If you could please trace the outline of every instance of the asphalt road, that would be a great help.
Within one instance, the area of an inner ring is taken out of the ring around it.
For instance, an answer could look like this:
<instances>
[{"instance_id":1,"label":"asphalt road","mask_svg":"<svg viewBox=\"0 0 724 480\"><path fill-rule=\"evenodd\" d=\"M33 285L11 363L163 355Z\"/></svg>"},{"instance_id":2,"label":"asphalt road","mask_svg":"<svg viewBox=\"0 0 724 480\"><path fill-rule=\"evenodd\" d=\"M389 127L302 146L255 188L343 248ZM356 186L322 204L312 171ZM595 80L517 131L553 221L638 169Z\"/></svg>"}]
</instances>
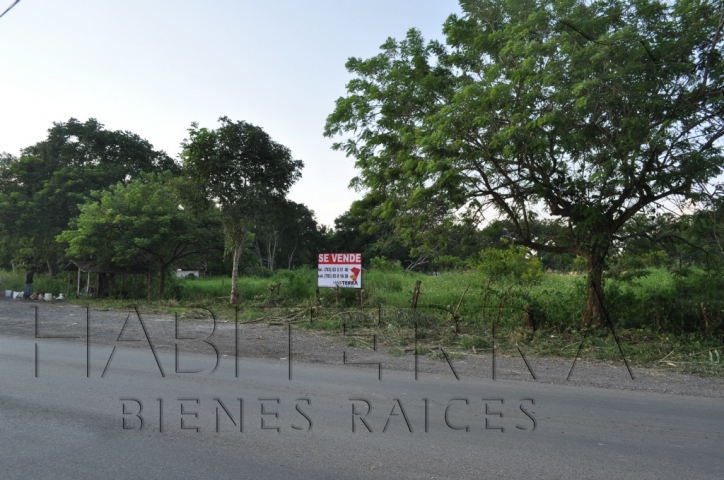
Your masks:
<instances>
[{"instance_id":1,"label":"asphalt road","mask_svg":"<svg viewBox=\"0 0 724 480\"><path fill-rule=\"evenodd\" d=\"M586 478L719 479L724 475L724 404L718 399L491 380L457 380L451 375L421 374L417 381L410 372L385 371L379 381L376 367L331 366L294 363L291 381L287 360L238 359L238 372L233 356L222 357L214 373L215 356L128 347L122 343L91 346L90 353L82 343L59 339L35 340L0 336L0 477L5 478L361 478Z\"/></svg>"}]
</instances>

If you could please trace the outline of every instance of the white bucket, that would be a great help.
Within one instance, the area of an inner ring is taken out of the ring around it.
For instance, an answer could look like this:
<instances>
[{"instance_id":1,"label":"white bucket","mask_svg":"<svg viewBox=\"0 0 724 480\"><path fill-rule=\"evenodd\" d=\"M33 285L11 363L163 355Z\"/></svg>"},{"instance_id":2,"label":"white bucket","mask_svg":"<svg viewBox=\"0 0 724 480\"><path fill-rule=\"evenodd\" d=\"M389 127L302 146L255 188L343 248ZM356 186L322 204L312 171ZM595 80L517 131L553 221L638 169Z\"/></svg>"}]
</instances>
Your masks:
<instances>
[{"instance_id":1,"label":"white bucket","mask_svg":"<svg viewBox=\"0 0 724 480\"><path fill-rule=\"evenodd\" d=\"M23 296L24 292L13 292L13 298L21 298Z\"/></svg>"},{"instance_id":2,"label":"white bucket","mask_svg":"<svg viewBox=\"0 0 724 480\"><path fill-rule=\"evenodd\" d=\"M52 293L45 293L44 298L45 301L51 301L53 300L53 296Z\"/></svg>"},{"instance_id":3,"label":"white bucket","mask_svg":"<svg viewBox=\"0 0 724 480\"><path fill-rule=\"evenodd\" d=\"M5 297L12 297L13 291L11 290L5 290Z\"/></svg>"}]
</instances>

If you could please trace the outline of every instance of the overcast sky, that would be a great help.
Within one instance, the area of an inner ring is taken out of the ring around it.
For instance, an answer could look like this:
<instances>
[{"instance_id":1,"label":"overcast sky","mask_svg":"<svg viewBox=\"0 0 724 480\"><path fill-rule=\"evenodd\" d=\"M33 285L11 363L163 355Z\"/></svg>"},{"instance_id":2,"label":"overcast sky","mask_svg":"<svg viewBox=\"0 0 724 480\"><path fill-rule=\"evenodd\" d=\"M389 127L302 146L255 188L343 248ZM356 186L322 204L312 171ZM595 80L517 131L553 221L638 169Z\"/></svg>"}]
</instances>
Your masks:
<instances>
[{"instance_id":1,"label":"overcast sky","mask_svg":"<svg viewBox=\"0 0 724 480\"><path fill-rule=\"evenodd\" d=\"M402 38L410 27L420 28L424 37L442 39L441 26L449 14L460 10L456 0L122 0L23 0L0 20L0 150L17 155L19 150L45 138L53 122L95 117L109 129L133 131L176 158L191 121L215 129L221 115L259 125L276 141L290 148L294 156L306 162L302 180L292 190L290 197L315 211L320 222L331 226L335 217L344 212L359 195L346 187L355 173L352 160L331 149L332 140L322 136L325 117L332 112L335 99L343 95L350 76L343 66L349 57L370 58L388 37ZM14 1L0 0L0 13Z\"/></svg>"}]
</instances>

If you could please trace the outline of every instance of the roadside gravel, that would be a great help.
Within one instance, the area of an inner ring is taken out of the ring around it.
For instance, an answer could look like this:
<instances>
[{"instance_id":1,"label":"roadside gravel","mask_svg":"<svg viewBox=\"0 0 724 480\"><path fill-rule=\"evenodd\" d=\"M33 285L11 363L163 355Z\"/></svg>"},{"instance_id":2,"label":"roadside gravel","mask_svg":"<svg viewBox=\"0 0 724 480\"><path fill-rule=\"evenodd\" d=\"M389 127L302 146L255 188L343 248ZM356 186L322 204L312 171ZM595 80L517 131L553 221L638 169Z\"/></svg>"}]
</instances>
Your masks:
<instances>
[{"instance_id":1,"label":"roadside gravel","mask_svg":"<svg viewBox=\"0 0 724 480\"><path fill-rule=\"evenodd\" d=\"M50 303L0 298L0 335L34 338L36 309L42 336L71 336L79 338L56 340L86 343L86 318L90 316L90 336L92 345L117 345L121 348L148 349L147 334L156 349L174 349L177 343L181 352L213 353L213 347L201 340L212 343L222 355L232 358L237 347L234 322L218 321L214 332L212 319L196 320L186 319L178 322L178 339L173 315L147 314L140 310L142 325L135 313L130 311L96 310L65 303ZM568 381L571 359L526 356L530 369L520 356L496 357L495 362L495 379L501 381L517 381L639 391L718 398L724 398L724 379L706 378L654 369L632 368L633 381L623 363L578 361ZM316 363L343 365L343 351L348 363L381 363L383 375L385 370L408 371L414 376L416 360L412 351L399 358L389 355L387 347L378 346L377 350L347 346L350 339L340 335L327 335L291 326L293 363ZM238 325L238 356L289 361L289 327L254 323ZM451 361L452 367L444 360L436 361L423 356L417 357L417 375L422 380L426 375L489 379L493 377L493 359L491 354L466 356ZM355 368L379 368L374 365L360 365Z\"/></svg>"}]
</instances>

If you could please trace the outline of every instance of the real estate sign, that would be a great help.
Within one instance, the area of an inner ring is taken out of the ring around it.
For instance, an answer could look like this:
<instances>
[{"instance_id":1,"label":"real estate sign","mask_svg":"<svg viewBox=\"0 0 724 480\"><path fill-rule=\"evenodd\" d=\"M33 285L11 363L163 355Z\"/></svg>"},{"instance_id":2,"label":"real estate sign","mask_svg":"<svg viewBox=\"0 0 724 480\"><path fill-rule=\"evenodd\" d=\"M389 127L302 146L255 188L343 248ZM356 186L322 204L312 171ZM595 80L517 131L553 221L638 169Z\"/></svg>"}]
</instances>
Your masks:
<instances>
[{"instance_id":1,"label":"real estate sign","mask_svg":"<svg viewBox=\"0 0 724 480\"><path fill-rule=\"evenodd\" d=\"M362 287L362 253L320 253L318 256L318 287L325 287L358 288Z\"/></svg>"}]
</instances>

